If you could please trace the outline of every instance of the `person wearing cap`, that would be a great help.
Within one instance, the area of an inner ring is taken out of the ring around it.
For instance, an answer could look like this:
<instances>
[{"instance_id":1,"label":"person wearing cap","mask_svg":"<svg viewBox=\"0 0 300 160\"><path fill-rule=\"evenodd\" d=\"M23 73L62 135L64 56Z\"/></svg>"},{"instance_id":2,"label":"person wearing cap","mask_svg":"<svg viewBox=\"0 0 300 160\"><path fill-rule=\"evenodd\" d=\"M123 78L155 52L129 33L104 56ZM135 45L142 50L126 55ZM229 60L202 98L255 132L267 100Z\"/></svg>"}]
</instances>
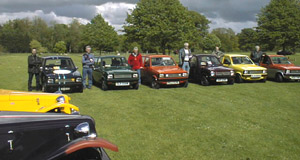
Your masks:
<instances>
[{"instance_id":1,"label":"person wearing cap","mask_svg":"<svg viewBox=\"0 0 300 160\"><path fill-rule=\"evenodd\" d=\"M41 66L42 62L41 58L37 56L37 51L34 47L32 50L32 54L29 56L28 57L28 73L29 77L28 82L28 91L32 91L32 80L34 75L36 79L36 90L40 90L40 81L39 77L40 69L39 67Z\"/></svg>"},{"instance_id":2,"label":"person wearing cap","mask_svg":"<svg viewBox=\"0 0 300 160\"><path fill-rule=\"evenodd\" d=\"M257 46L255 47L255 51L253 51L250 55L251 60L257 65L259 65L261 58L263 54L263 52L261 51L259 46Z\"/></svg>"},{"instance_id":3,"label":"person wearing cap","mask_svg":"<svg viewBox=\"0 0 300 160\"><path fill-rule=\"evenodd\" d=\"M134 52L130 54L128 59L128 63L132 68L132 69L137 71L139 75L139 84L141 84L141 75L142 61L142 57L138 50L138 47L134 47L133 51Z\"/></svg>"},{"instance_id":4,"label":"person wearing cap","mask_svg":"<svg viewBox=\"0 0 300 160\"><path fill-rule=\"evenodd\" d=\"M192 54L190 48L189 50L189 45L188 43L184 43L184 48L180 49L179 54L179 65L182 66L183 69L189 73L190 68L189 61L191 57L192 59Z\"/></svg>"},{"instance_id":5,"label":"person wearing cap","mask_svg":"<svg viewBox=\"0 0 300 160\"><path fill-rule=\"evenodd\" d=\"M220 51L218 46L216 46L215 51L212 52L212 55L218 56L216 57L219 59L224 56L224 53L221 51Z\"/></svg>"},{"instance_id":6,"label":"person wearing cap","mask_svg":"<svg viewBox=\"0 0 300 160\"><path fill-rule=\"evenodd\" d=\"M92 76L94 61L94 56L95 55L91 54L91 48L90 46L86 46L86 52L87 53L83 54L82 59L82 64L83 68L82 73L83 77L82 77L83 79L82 84L83 82L83 87L85 90L86 86L86 77L88 74L88 89L91 89L92 85Z\"/></svg>"}]
</instances>

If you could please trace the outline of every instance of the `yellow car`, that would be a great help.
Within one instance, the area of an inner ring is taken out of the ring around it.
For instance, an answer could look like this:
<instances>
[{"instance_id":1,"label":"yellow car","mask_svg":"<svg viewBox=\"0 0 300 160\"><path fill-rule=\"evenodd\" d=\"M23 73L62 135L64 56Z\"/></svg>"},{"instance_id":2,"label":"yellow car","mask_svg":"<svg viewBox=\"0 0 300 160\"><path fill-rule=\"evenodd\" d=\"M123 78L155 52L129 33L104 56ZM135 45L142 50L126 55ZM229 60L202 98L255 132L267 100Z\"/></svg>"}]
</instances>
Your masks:
<instances>
[{"instance_id":1,"label":"yellow car","mask_svg":"<svg viewBox=\"0 0 300 160\"><path fill-rule=\"evenodd\" d=\"M244 80L251 81L260 81L265 82L267 77L267 70L266 68L255 65L254 63L248 56L244 55L229 54L225 54L222 60L223 65L226 67L228 67L234 69L235 73L235 82L240 83L244 81Z\"/></svg>"},{"instance_id":2,"label":"yellow car","mask_svg":"<svg viewBox=\"0 0 300 160\"><path fill-rule=\"evenodd\" d=\"M32 112L52 112L56 113L75 114L79 114L79 108L69 103L71 99L69 96L62 94L41 93L25 92L6 90L4 90L0 89L0 111L11 111Z\"/></svg>"}]
</instances>

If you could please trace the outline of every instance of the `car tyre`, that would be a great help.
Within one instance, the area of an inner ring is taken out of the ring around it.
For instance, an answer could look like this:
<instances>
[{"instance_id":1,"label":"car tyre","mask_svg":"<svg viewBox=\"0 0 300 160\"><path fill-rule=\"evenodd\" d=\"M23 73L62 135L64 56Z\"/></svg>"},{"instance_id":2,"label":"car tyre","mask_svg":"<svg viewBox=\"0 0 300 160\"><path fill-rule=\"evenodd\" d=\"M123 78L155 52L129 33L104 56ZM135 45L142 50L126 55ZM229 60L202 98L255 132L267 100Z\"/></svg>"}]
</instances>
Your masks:
<instances>
[{"instance_id":1,"label":"car tyre","mask_svg":"<svg viewBox=\"0 0 300 160\"><path fill-rule=\"evenodd\" d=\"M243 81L243 80L240 74L236 74L235 81L237 83L242 83Z\"/></svg>"},{"instance_id":2,"label":"car tyre","mask_svg":"<svg viewBox=\"0 0 300 160\"><path fill-rule=\"evenodd\" d=\"M266 78L261 80L260 81L260 82L265 83L266 82Z\"/></svg>"},{"instance_id":3,"label":"car tyre","mask_svg":"<svg viewBox=\"0 0 300 160\"><path fill-rule=\"evenodd\" d=\"M139 83L133 85L133 89L134 89L138 90L139 88Z\"/></svg>"},{"instance_id":4,"label":"car tyre","mask_svg":"<svg viewBox=\"0 0 300 160\"><path fill-rule=\"evenodd\" d=\"M202 76L200 83L201 81L201 85L205 86L209 86L210 84L208 80L204 75L203 78Z\"/></svg>"},{"instance_id":5,"label":"car tyre","mask_svg":"<svg viewBox=\"0 0 300 160\"><path fill-rule=\"evenodd\" d=\"M284 80L282 75L279 73L277 73L275 77L275 81L278 82L283 82L283 80Z\"/></svg>"},{"instance_id":6,"label":"car tyre","mask_svg":"<svg viewBox=\"0 0 300 160\"><path fill-rule=\"evenodd\" d=\"M229 85L233 85L234 84L234 80L230 80L226 83Z\"/></svg>"},{"instance_id":7,"label":"car tyre","mask_svg":"<svg viewBox=\"0 0 300 160\"><path fill-rule=\"evenodd\" d=\"M159 83L154 79L153 79L151 83L151 87L155 89L159 89L160 87Z\"/></svg>"},{"instance_id":8,"label":"car tyre","mask_svg":"<svg viewBox=\"0 0 300 160\"><path fill-rule=\"evenodd\" d=\"M185 88L187 88L189 84L188 80L187 82L183 83L181 86Z\"/></svg>"},{"instance_id":9,"label":"car tyre","mask_svg":"<svg viewBox=\"0 0 300 160\"><path fill-rule=\"evenodd\" d=\"M108 90L108 86L106 82L104 81L106 80L102 80L101 84L101 88L103 91L107 91Z\"/></svg>"}]
</instances>

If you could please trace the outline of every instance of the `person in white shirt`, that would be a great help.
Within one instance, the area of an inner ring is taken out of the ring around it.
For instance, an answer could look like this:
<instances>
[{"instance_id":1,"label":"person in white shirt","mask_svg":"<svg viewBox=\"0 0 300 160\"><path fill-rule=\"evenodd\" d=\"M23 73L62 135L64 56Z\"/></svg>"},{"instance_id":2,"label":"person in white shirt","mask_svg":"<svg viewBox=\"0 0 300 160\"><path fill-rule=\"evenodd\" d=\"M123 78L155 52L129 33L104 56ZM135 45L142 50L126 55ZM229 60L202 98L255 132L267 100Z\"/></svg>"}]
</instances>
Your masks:
<instances>
[{"instance_id":1,"label":"person in white shirt","mask_svg":"<svg viewBox=\"0 0 300 160\"><path fill-rule=\"evenodd\" d=\"M184 48L182 48L179 52L179 64L183 69L189 73L190 68L189 61L191 57L192 59L192 54L190 48L189 50L189 45L188 43L184 43Z\"/></svg>"}]
</instances>

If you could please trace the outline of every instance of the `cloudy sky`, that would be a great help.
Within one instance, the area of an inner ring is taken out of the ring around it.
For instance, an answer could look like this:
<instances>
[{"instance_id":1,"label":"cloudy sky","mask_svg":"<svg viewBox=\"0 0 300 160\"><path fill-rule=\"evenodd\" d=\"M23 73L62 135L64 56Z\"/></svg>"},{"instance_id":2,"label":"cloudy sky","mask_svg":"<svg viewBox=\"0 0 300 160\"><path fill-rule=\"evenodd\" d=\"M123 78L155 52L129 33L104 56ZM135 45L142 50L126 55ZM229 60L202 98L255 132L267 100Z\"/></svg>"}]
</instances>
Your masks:
<instances>
[{"instance_id":1,"label":"cloudy sky","mask_svg":"<svg viewBox=\"0 0 300 160\"><path fill-rule=\"evenodd\" d=\"M120 30L123 25L129 9L133 9L138 1L139 0L0 0L0 24L2 24L9 20L19 18L24 18L28 17L30 18L38 16L48 22L55 21L59 23L69 24L74 17L84 24L88 23L95 15L100 14L112 25L114 26L116 30ZM212 23L210 25L211 29L220 27L231 28L238 33L242 29L256 26L256 15L262 7L269 3L270 0L180 0L184 6L186 6L189 10L193 10L205 15Z\"/></svg>"}]
</instances>

